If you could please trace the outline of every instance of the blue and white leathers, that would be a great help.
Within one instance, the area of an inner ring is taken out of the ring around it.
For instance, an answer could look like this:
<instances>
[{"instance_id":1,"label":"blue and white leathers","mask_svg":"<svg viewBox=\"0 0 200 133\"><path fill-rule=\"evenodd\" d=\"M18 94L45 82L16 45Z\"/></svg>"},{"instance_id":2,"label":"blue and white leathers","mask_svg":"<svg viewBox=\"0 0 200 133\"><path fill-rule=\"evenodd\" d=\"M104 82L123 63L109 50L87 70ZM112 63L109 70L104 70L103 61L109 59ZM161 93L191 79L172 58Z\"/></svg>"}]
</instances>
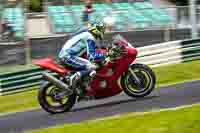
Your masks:
<instances>
[{"instance_id":1,"label":"blue and white leathers","mask_svg":"<svg viewBox=\"0 0 200 133\"><path fill-rule=\"evenodd\" d=\"M95 46L96 45L95 41L96 41L92 34L91 33L87 31L82 31L84 32L80 32L72 37L71 39L67 41L61 50L59 54L59 58L66 64L80 71L81 76L83 76L87 75L91 72L96 69L96 66L94 65L90 62L92 60L103 60L105 57L105 55L100 53L96 53ZM88 58L90 61L87 60L83 58L79 57L82 56L85 52L87 52L87 56Z\"/></svg>"}]
</instances>

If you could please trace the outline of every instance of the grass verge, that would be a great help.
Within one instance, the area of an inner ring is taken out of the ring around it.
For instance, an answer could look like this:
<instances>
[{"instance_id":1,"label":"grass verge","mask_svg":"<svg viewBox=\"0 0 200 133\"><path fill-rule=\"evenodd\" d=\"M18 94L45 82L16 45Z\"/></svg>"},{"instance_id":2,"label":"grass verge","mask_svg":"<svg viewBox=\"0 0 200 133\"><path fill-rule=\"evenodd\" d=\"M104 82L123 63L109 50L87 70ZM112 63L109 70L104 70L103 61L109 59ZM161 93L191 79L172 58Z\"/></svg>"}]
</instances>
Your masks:
<instances>
[{"instance_id":1,"label":"grass verge","mask_svg":"<svg viewBox=\"0 0 200 133\"><path fill-rule=\"evenodd\" d=\"M158 112L144 113L134 113L111 118L102 120L88 121L82 123L72 124L68 124L51 128L50 128L28 132L26 133L76 133L77 131L81 131L81 133L96 133L101 132L106 130L106 133L199 133L200 129L200 119L199 115L200 109L200 105L194 105L194 106L172 110Z\"/></svg>"},{"instance_id":2,"label":"grass verge","mask_svg":"<svg viewBox=\"0 0 200 133\"><path fill-rule=\"evenodd\" d=\"M170 65L154 68L154 71L156 75L157 79L157 87L165 85L173 84L178 83L185 81L188 81L200 79L200 60L196 60L198 61L194 61L185 63ZM35 108L39 108L39 105L36 98L37 92L36 90L32 91L23 93L19 93L14 95L6 96L0 96L1 105L0 108L0 115L3 114L10 112L16 112L28 110Z\"/></svg>"},{"instance_id":3,"label":"grass verge","mask_svg":"<svg viewBox=\"0 0 200 133\"><path fill-rule=\"evenodd\" d=\"M37 91L35 90L30 91L21 93L19 93L15 94L6 96L0 96L1 105L0 108L0 115L5 115L3 114L9 113L23 111L33 109L39 108L39 106L37 100Z\"/></svg>"}]
</instances>

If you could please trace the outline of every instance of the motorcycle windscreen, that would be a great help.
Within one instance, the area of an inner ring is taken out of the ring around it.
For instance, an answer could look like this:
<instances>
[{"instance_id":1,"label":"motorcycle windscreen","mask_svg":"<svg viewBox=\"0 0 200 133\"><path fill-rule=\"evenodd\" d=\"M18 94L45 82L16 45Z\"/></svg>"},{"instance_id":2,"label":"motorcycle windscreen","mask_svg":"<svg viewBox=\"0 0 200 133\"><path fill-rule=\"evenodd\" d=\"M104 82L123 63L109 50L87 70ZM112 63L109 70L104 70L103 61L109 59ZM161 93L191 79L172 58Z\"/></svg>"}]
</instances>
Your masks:
<instances>
[{"instance_id":1,"label":"motorcycle windscreen","mask_svg":"<svg viewBox=\"0 0 200 133\"><path fill-rule=\"evenodd\" d=\"M118 34L114 36L113 37L113 43L118 43L116 44L122 45L126 47L128 46L129 47L133 48L132 44L131 46L131 43L128 42L122 35Z\"/></svg>"}]
</instances>

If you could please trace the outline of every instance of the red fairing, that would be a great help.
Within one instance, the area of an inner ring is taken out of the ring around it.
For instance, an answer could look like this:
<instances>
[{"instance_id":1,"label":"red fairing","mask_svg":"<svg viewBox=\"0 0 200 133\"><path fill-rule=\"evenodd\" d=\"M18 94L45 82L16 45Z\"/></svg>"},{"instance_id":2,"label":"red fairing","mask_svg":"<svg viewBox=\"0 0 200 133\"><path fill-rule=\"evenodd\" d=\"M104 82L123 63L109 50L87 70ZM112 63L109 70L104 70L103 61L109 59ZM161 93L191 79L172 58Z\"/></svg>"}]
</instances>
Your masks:
<instances>
[{"instance_id":1,"label":"red fairing","mask_svg":"<svg viewBox=\"0 0 200 133\"><path fill-rule=\"evenodd\" d=\"M127 47L128 45L126 42L122 41L118 41L117 44L119 45L123 45L121 46Z\"/></svg>"},{"instance_id":2,"label":"red fairing","mask_svg":"<svg viewBox=\"0 0 200 133\"><path fill-rule=\"evenodd\" d=\"M33 63L34 64L46 69L50 70L57 73L61 75L65 75L66 73L70 71L71 70L67 70L67 69L56 64L54 62L52 58L46 58L42 59L34 60Z\"/></svg>"},{"instance_id":3,"label":"red fairing","mask_svg":"<svg viewBox=\"0 0 200 133\"><path fill-rule=\"evenodd\" d=\"M128 48L127 46L126 51L127 51L125 55L121 58L113 62L111 62L107 65L101 68L97 73L96 79L92 81L91 86L92 89L88 92L88 95L95 95L96 98L103 98L113 96L120 93L122 91L120 87L117 82L121 75L127 70L129 66L136 58L137 54L137 50L134 48ZM105 87L104 85L105 83Z\"/></svg>"},{"instance_id":4,"label":"red fairing","mask_svg":"<svg viewBox=\"0 0 200 133\"><path fill-rule=\"evenodd\" d=\"M138 53L137 49L135 48L131 48L127 47L126 49L127 53L128 56L136 58L136 57Z\"/></svg>"}]
</instances>

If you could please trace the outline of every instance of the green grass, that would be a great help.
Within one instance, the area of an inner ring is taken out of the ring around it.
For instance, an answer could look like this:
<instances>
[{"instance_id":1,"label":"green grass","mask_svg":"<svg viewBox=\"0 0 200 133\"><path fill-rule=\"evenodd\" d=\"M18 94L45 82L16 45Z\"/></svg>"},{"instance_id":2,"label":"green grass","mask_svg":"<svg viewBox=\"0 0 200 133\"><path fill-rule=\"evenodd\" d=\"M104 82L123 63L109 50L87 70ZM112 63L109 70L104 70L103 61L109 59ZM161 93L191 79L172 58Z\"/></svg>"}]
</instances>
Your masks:
<instances>
[{"instance_id":1,"label":"green grass","mask_svg":"<svg viewBox=\"0 0 200 133\"><path fill-rule=\"evenodd\" d=\"M177 64L170 65L159 67L157 67L153 69L156 75L157 82L157 86L173 84L187 81L196 80L200 79L200 60L195 60L197 61L188 62Z\"/></svg>"},{"instance_id":2,"label":"green grass","mask_svg":"<svg viewBox=\"0 0 200 133\"><path fill-rule=\"evenodd\" d=\"M5 114L3 113L8 113L21 111L28 110L36 108L39 108L39 105L37 101L37 92L36 90L32 90L34 91L25 92L12 95L4 96L0 96L1 105L0 108L0 115Z\"/></svg>"},{"instance_id":3,"label":"green grass","mask_svg":"<svg viewBox=\"0 0 200 133\"><path fill-rule=\"evenodd\" d=\"M154 69L157 79L157 87L164 85L172 84L181 82L186 81L195 80L200 79L200 60L196 61L195 61L184 63L171 65L159 67ZM36 98L37 91L35 90L33 91L7 96L0 96L1 105L0 108L0 115L4 113L9 112L23 111L28 110L34 108L39 108L39 105Z\"/></svg>"},{"instance_id":4,"label":"green grass","mask_svg":"<svg viewBox=\"0 0 200 133\"><path fill-rule=\"evenodd\" d=\"M112 118L102 120L90 121L86 121L82 123L74 124L69 124L58 126L51 128L43 129L30 132L26 132L29 133L75 133L79 132L84 133L99 133L103 131L107 133L199 133L200 129L200 119L199 115L200 109L200 105L195 105L193 106L179 109L175 110L171 110L158 112L147 113L141 114L143 113L134 113Z\"/></svg>"}]
</instances>

